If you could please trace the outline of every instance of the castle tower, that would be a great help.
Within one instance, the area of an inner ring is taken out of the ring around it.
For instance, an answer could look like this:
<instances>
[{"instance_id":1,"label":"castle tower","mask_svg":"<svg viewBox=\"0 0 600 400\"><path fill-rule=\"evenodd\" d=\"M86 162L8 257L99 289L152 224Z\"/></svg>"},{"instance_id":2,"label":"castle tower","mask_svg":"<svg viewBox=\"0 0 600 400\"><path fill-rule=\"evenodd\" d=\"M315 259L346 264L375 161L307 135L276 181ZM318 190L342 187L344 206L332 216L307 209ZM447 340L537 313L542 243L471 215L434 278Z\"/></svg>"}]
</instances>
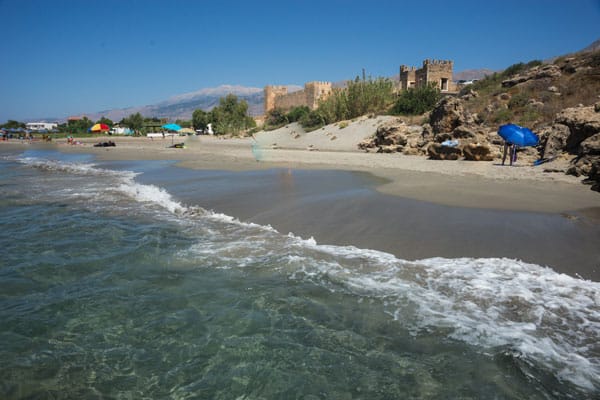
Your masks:
<instances>
[{"instance_id":1,"label":"castle tower","mask_svg":"<svg viewBox=\"0 0 600 400\"><path fill-rule=\"evenodd\" d=\"M415 67L409 67L405 65L400 65L400 90L407 90L408 88L415 87L416 83L416 77L415 73L416 71Z\"/></svg>"},{"instance_id":2,"label":"castle tower","mask_svg":"<svg viewBox=\"0 0 600 400\"><path fill-rule=\"evenodd\" d=\"M332 86L331 82L312 81L305 84L306 105L312 110L316 109L320 100L327 98L331 94L332 90Z\"/></svg>"},{"instance_id":3,"label":"castle tower","mask_svg":"<svg viewBox=\"0 0 600 400\"><path fill-rule=\"evenodd\" d=\"M453 61L449 60L430 60L428 59L423 61L422 74L424 82L434 82L442 92L452 91L456 90L453 80Z\"/></svg>"},{"instance_id":4,"label":"castle tower","mask_svg":"<svg viewBox=\"0 0 600 400\"><path fill-rule=\"evenodd\" d=\"M267 85L264 89L264 111L265 115L270 111L275 108L275 100L277 96L287 95L287 86L277 86Z\"/></svg>"}]
</instances>

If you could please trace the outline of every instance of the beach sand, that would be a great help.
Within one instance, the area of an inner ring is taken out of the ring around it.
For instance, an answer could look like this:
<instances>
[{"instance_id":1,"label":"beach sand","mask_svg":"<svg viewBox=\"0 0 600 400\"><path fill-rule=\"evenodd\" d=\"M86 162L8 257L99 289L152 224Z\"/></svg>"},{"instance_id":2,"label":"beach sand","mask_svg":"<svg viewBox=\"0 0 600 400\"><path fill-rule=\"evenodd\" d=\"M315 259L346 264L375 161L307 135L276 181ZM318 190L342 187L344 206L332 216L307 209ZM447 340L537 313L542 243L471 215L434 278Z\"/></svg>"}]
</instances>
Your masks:
<instances>
[{"instance_id":1,"label":"beach sand","mask_svg":"<svg viewBox=\"0 0 600 400\"><path fill-rule=\"evenodd\" d=\"M546 173L544 169L565 169L569 162L564 159L535 167L518 163L515 167L501 166L496 162L436 161L417 156L367 153L358 150L356 144L373 133L378 125L390 116L358 120L343 129L333 125L307 134L296 123L272 132L262 132L251 138L223 138L202 136L156 139L124 137L106 137L83 140L83 145L68 145L64 139L49 144L12 144L20 148L43 146L71 153L92 153L102 160L177 160L176 166L202 174L225 170L228 189L217 195L187 194L183 186L177 187L177 171L162 180L172 185L168 190L190 202L246 220L272 226L282 233L292 232L305 238L314 237L321 244L349 245L385 251L408 260L432 257L508 257L548 266L571 275L600 282L600 194L592 191L577 178L560 173ZM117 147L97 148L93 143L111 139ZM185 142L186 149L169 148L171 143Z\"/></svg>"}]
</instances>

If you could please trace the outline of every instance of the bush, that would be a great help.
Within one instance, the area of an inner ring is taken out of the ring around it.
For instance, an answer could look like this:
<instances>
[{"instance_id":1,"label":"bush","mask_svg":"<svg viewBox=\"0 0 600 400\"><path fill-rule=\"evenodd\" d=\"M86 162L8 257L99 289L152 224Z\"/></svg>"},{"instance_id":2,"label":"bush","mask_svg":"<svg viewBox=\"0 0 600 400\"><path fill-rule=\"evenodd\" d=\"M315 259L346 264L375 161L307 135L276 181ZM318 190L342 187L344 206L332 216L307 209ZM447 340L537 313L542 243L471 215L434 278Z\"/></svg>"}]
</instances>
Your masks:
<instances>
[{"instance_id":1,"label":"bush","mask_svg":"<svg viewBox=\"0 0 600 400\"><path fill-rule=\"evenodd\" d=\"M264 125L264 130L271 130L279 128L287 124L288 123L288 119L285 113L280 108L276 108L271 110L267 113L266 119Z\"/></svg>"},{"instance_id":2,"label":"bush","mask_svg":"<svg viewBox=\"0 0 600 400\"><path fill-rule=\"evenodd\" d=\"M343 89L334 89L328 98L320 102L319 107L315 110L302 116L300 122L305 129L315 129L324 125L340 121L347 120L367 114L372 113L376 114L385 112L389 108L392 103L394 98L392 81L386 78L378 78L374 80L370 78L361 80L357 77L354 81L347 82L347 87Z\"/></svg>"},{"instance_id":3,"label":"bush","mask_svg":"<svg viewBox=\"0 0 600 400\"><path fill-rule=\"evenodd\" d=\"M414 88L409 88L408 90L401 92L391 111L393 114L412 115L417 115L422 114L433 109L435 105L441 97L440 91L435 83L430 83L422 87Z\"/></svg>"},{"instance_id":4,"label":"bush","mask_svg":"<svg viewBox=\"0 0 600 400\"><path fill-rule=\"evenodd\" d=\"M297 106L299 107L292 108L286 115L288 122L296 122L301 120L304 116L310 112L310 109L306 106Z\"/></svg>"},{"instance_id":5,"label":"bush","mask_svg":"<svg viewBox=\"0 0 600 400\"><path fill-rule=\"evenodd\" d=\"M304 115L300 122L307 132L308 131L315 130L329 123L325 115L319 109L308 112L310 113Z\"/></svg>"}]
</instances>

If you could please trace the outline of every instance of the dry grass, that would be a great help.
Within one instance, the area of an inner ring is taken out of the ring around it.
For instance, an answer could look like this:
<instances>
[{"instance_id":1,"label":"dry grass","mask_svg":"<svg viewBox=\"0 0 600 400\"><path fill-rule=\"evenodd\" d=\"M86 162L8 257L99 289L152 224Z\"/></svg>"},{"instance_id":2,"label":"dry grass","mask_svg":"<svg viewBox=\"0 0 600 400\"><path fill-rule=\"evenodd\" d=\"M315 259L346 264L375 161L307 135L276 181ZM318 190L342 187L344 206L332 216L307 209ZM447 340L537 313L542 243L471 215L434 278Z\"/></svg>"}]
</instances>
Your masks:
<instances>
[{"instance_id":1,"label":"dry grass","mask_svg":"<svg viewBox=\"0 0 600 400\"><path fill-rule=\"evenodd\" d=\"M480 95L465 102L465 107L469 112L478 114L482 122L492 124L511 122L532 127L537 127L550 124L561 110L581 104L588 106L600 101L600 52L581 54L559 58L554 62L561 68L561 76L556 78L545 78L528 81L509 88L503 88L501 84L502 80L508 77L503 73L494 75L480 81L471 87Z\"/></svg>"}]
</instances>

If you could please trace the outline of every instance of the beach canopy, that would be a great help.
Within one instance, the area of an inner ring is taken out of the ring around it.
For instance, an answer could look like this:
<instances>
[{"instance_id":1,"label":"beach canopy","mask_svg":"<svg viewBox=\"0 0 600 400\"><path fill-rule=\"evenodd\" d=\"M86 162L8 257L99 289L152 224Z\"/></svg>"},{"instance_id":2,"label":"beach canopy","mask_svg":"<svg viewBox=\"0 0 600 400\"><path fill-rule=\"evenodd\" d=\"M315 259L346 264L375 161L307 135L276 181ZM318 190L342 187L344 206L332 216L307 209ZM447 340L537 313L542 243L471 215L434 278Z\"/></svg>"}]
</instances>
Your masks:
<instances>
[{"instance_id":1,"label":"beach canopy","mask_svg":"<svg viewBox=\"0 0 600 400\"><path fill-rule=\"evenodd\" d=\"M501 125L498 131L499 135L508 142L522 147L530 146L534 146L539 143L539 139L530 129L514 124Z\"/></svg>"},{"instance_id":2,"label":"beach canopy","mask_svg":"<svg viewBox=\"0 0 600 400\"><path fill-rule=\"evenodd\" d=\"M96 132L109 131L110 129L108 125L101 123L97 123L90 128L89 131L94 132Z\"/></svg>"},{"instance_id":3,"label":"beach canopy","mask_svg":"<svg viewBox=\"0 0 600 400\"><path fill-rule=\"evenodd\" d=\"M178 131L182 129L180 125L173 123L169 123L171 124L166 124L161 127L163 128L170 131Z\"/></svg>"},{"instance_id":4,"label":"beach canopy","mask_svg":"<svg viewBox=\"0 0 600 400\"><path fill-rule=\"evenodd\" d=\"M179 130L179 133L194 134L196 133L193 129L189 128L183 128Z\"/></svg>"}]
</instances>

